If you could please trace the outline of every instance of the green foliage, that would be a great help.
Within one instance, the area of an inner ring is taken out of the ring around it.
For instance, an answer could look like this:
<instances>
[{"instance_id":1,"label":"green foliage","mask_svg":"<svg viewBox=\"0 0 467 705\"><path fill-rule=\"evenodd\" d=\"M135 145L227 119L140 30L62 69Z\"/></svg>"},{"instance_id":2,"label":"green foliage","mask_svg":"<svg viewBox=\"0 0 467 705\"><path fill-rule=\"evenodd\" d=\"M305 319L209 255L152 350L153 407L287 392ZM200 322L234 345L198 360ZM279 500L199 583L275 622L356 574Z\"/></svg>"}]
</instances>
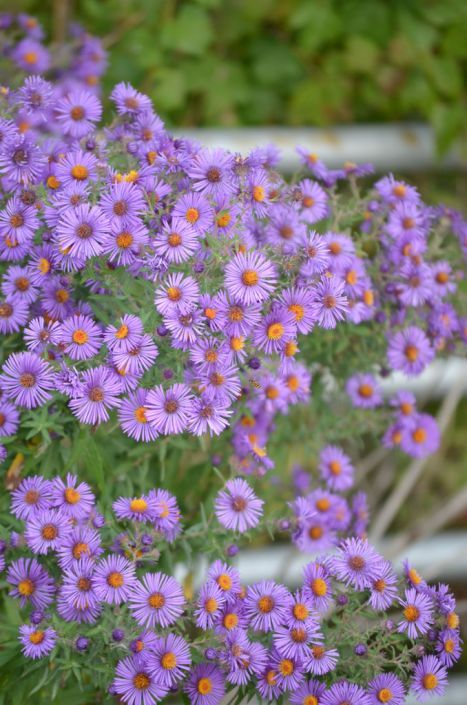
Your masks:
<instances>
[{"instance_id":1,"label":"green foliage","mask_svg":"<svg viewBox=\"0 0 467 705\"><path fill-rule=\"evenodd\" d=\"M432 122L440 151L445 151L456 137L465 136L467 52L467 4L462 0L413 0L408 3L401 0L285 0L183 0L75 0L72 18L102 38L110 53L110 66L105 78L106 89L121 80L128 80L150 95L163 118L171 125L329 125L337 123L423 119ZM10 8L36 14L53 35L58 33L53 14L42 0L19 0Z\"/></svg>"}]
</instances>

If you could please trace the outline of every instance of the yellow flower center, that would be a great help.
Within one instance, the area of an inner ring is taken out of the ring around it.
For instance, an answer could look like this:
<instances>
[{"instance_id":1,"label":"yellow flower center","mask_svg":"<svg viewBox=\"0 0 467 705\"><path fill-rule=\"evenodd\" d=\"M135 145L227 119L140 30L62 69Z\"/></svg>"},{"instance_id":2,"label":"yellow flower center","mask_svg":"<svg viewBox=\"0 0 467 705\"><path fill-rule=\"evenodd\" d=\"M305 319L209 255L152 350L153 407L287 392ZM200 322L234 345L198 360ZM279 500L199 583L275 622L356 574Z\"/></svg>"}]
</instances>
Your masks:
<instances>
[{"instance_id":1,"label":"yellow flower center","mask_svg":"<svg viewBox=\"0 0 467 705\"><path fill-rule=\"evenodd\" d=\"M254 187L252 192L253 194L253 198L256 202L260 202L264 201L265 197L265 191L263 187L258 185Z\"/></svg>"},{"instance_id":2,"label":"yellow flower center","mask_svg":"<svg viewBox=\"0 0 467 705\"><path fill-rule=\"evenodd\" d=\"M134 412L134 417L137 422L140 423L146 424L147 422L146 411L147 411L146 407L143 406L137 407Z\"/></svg>"},{"instance_id":3,"label":"yellow flower center","mask_svg":"<svg viewBox=\"0 0 467 705\"><path fill-rule=\"evenodd\" d=\"M205 601L204 606L205 610L210 614L212 614L216 611L218 607L218 603L216 599L214 597L210 597Z\"/></svg>"},{"instance_id":4,"label":"yellow flower center","mask_svg":"<svg viewBox=\"0 0 467 705\"><path fill-rule=\"evenodd\" d=\"M34 582L30 579L26 579L18 582L18 592L23 596L28 597L32 595L35 591L35 587Z\"/></svg>"},{"instance_id":5,"label":"yellow flower center","mask_svg":"<svg viewBox=\"0 0 467 705\"><path fill-rule=\"evenodd\" d=\"M242 283L246 286L253 286L259 283L259 278L258 273L254 270L245 270L242 274Z\"/></svg>"},{"instance_id":6,"label":"yellow flower center","mask_svg":"<svg viewBox=\"0 0 467 705\"><path fill-rule=\"evenodd\" d=\"M74 179L79 181L84 180L88 177L89 173L88 168L83 165L78 164L73 166L71 170L71 174Z\"/></svg>"},{"instance_id":7,"label":"yellow flower center","mask_svg":"<svg viewBox=\"0 0 467 705\"><path fill-rule=\"evenodd\" d=\"M146 500L143 498L134 498L130 503L130 510L133 512L137 512L141 513L146 511L148 506Z\"/></svg>"},{"instance_id":8,"label":"yellow flower center","mask_svg":"<svg viewBox=\"0 0 467 705\"><path fill-rule=\"evenodd\" d=\"M79 491L78 491L74 488L66 488L64 494L65 499L67 503L73 505L78 503L81 497L81 495Z\"/></svg>"},{"instance_id":9,"label":"yellow flower center","mask_svg":"<svg viewBox=\"0 0 467 705\"><path fill-rule=\"evenodd\" d=\"M232 581L231 577L227 574L221 574L217 579L217 583L220 588L225 591L230 590L232 587Z\"/></svg>"},{"instance_id":10,"label":"yellow flower center","mask_svg":"<svg viewBox=\"0 0 467 705\"><path fill-rule=\"evenodd\" d=\"M116 243L119 248L124 249L128 249L133 243L134 239L133 235L129 232L126 231L119 234L116 239Z\"/></svg>"},{"instance_id":11,"label":"yellow flower center","mask_svg":"<svg viewBox=\"0 0 467 705\"><path fill-rule=\"evenodd\" d=\"M42 643L45 637L45 632L40 630L39 630L32 632L29 636L29 640L33 645L37 645Z\"/></svg>"},{"instance_id":12,"label":"yellow flower center","mask_svg":"<svg viewBox=\"0 0 467 705\"><path fill-rule=\"evenodd\" d=\"M257 606L261 613L266 614L272 611L275 605L274 599L270 596L262 596L258 601Z\"/></svg>"},{"instance_id":13,"label":"yellow flower center","mask_svg":"<svg viewBox=\"0 0 467 705\"><path fill-rule=\"evenodd\" d=\"M149 606L154 609L160 609L164 606L166 601L164 596L160 593L153 593L153 594L149 596L148 601Z\"/></svg>"},{"instance_id":14,"label":"yellow flower center","mask_svg":"<svg viewBox=\"0 0 467 705\"><path fill-rule=\"evenodd\" d=\"M213 687L211 679L207 677L203 677L198 680L197 687L198 692L202 695L207 695L211 692Z\"/></svg>"},{"instance_id":15,"label":"yellow flower center","mask_svg":"<svg viewBox=\"0 0 467 705\"><path fill-rule=\"evenodd\" d=\"M87 332L82 329L78 329L73 332L72 337L73 342L77 344L78 345L83 345L89 340L89 336Z\"/></svg>"},{"instance_id":16,"label":"yellow flower center","mask_svg":"<svg viewBox=\"0 0 467 705\"><path fill-rule=\"evenodd\" d=\"M300 621L303 621L308 618L309 614L309 610L306 606L306 605L299 603L298 603L294 605L293 610L293 614L296 619Z\"/></svg>"},{"instance_id":17,"label":"yellow flower center","mask_svg":"<svg viewBox=\"0 0 467 705\"><path fill-rule=\"evenodd\" d=\"M124 582L124 580L123 575L119 572L115 571L110 573L107 577L107 581L108 585L114 588L118 588L123 586Z\"/></svg>"},{"instance_id":18,"label":"yellow flower center","mask_svg":"<svg viewBox=\"0 0 467 705\"><path fill-rule=\"evenodd\" d=\"M148 688L150 684L150 679L148 675L144 673L137 673L133 679L133 684L137 690L144 690Z\"/></svg>"},{"instance_id":19,"label":"yellow flower center","mask_svg":"<svg viewBox=\"0 0 467 705\"><path fill-rule=\"evenodd\" d=\"M270 340L280 340L284 334L284 327L281 323L277 322L269 325L267 331L267 335Z\"/></svg>"},{"instance_id":20,"label":"yellow flower center","mask_svg":"<svg viewBox=\"0 0 467 705\"><path fill-rule=\"evenodd\" d=\"M414 605L409 605L404 609L403 613L407 621L412 622L416 622L420 615L419 609Z\"/></svg>"},{"instance_id":21,"label":"yellow flower center","mask_svg":"<svg viewBox=\"0 0 467 705\"><path fill-rule=\"evenodd\" d=\"M315 578L311 584L311 589L314 595L318 597L322 597L326 595L328 590L327 585L324 579L320 578Z\"/></svg>"},{"instance_id":22,"label":"yellow flower center","mask_svg":"<svg viewBox=\"0 0 467 705\"><path fill-rule=\"evenodd\" d=\"M168 670L172 670L176 667L177 663L177 659L174 653L172 652L167 652L162 656L161 660L161 664L164 669Z\"/></svg>"},{"instance_id":23,"label":"yellow flower center","mask_svg":"<svg viewBox=\"0 0 467 705\"><path fill-rule=\"evenodd\" d=\"M387 688L383 688L378 692L377 697L380 703L389 703L393 696L393 694L391 690Z\"/></svg>"},{"instance_id":24,"label":"yellow flower center","mask_svg":"<svg viewBox=\"0 0 467 705\"><path fill-rule=\"evenodd\" d=\"M199 212L196 208L192 207L187 210L186 215L186 220L192 224L196 223L198 221L199 217Z\"/></svg>"},{"instance_id":25,"label":"yellow flower center","mask_svg":"<svg viewBox=\"0 0 467 705\"><path fill-rule=\"evenodd\" d=\"M427 690L432 690L436 688L438 684L438 679L436 675L431 673L429 673L424 676L423 681L423 687Z\"/></svg>"}]
</instances>

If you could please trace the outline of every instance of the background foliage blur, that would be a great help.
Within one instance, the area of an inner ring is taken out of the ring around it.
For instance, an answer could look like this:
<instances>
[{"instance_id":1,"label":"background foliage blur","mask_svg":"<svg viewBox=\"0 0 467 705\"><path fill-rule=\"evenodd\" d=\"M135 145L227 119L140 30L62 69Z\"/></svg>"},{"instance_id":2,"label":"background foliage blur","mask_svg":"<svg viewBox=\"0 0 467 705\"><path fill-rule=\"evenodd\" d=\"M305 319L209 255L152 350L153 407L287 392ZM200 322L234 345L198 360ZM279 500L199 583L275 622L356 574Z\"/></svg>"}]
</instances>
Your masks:
<instances>
[{"instance_id":1,"label":"background foliage blur","mask_svg":"<svg viewBox=\"0 0 467 705\"><path fill-rule=\"evenodd\" d=\"M67 19L80 22L89 32L103 38L111 59L104 83L106 89L121 80L128 80L153 98L156 108L169 125L314 125L427 119L434 127L440 152L447 148L456 137L465 137L467 95L467 2L463 0L248 0L48 0L2 0L2 8L28 12L38 17L57 42L62 38Z\"/></svg>"}]
</instances>

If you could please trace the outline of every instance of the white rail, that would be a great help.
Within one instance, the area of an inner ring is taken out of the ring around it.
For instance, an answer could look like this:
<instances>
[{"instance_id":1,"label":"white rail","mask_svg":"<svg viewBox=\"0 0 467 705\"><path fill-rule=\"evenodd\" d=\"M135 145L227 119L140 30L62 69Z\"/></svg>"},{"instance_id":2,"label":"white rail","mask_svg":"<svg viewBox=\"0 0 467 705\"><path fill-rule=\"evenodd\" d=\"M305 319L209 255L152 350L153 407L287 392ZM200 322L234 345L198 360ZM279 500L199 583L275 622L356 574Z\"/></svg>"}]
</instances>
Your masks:
<instances>
[{"instance_id":1,"label":"white rail","mask_svg":"<svg viewBox=\"0 0 467 705\"><path fill-rule=\"evenodd\" d=\"M329 168L341 167L346 162L362 163L371 162L378 171L411 171L441 169L467 169L467 158L455 147L441 159L437 155L433 131L429 126L415 123L397 123L399 124L378 125L366 124L327 128L297 128L277 127L255 128L214 128L182 129L174 130L174 136L193 139L208 147L222 147L236 153L245 154L255 147L274 144L281 150L282 158L280 168L287 172L292 172L299 168L300 162L295 147L302 146L317 154Z\"/></svg>"}]
</instances>

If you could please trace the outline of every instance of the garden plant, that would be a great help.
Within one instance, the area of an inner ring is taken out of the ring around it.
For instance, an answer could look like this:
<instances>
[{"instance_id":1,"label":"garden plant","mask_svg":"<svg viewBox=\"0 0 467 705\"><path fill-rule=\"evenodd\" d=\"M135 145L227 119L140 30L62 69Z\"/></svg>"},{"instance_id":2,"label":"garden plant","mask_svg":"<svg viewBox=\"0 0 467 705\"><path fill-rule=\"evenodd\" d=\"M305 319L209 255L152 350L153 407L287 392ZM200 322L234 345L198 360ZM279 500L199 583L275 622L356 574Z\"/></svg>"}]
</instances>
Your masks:
<instances>
[{"instance_id":1,"label":"garden plant","mask_svg":"<svg viewBox=\"0 0 467 705\"><path fill-rule=\"evenodd\" d=\"M3 17L4 64L24 71L0 90L0 326L2 353L0 376L0 450L6 489L1 500L1 583L5 626L0 647L0 702L23 703L28 696L58 703L115 702L148 705L166 698L202 705L253 698L305 705L402 705L411 690L420 701L444 692L449 668L460 658L459 620L449 586L431 585L406 561L402 574L367 539L369 516L366 496L355 487L355 466L365 438L416 460L438 451L439 426L407 390L385 396L381 381L395 371L416 378L435 358L462 350L467 334L459 291L467 239L467 223L457 210L425 204L415 187L391 175L373 178L371 165L346 164L330 171L307 146L298 146L303 171L286 181L277 170L279 151L272 145L241 156L170 136L147 95L123 81L102 97L98 78L105 70L105 54L98 40L76 28L67 49L55 57L42 42L42 29L31 16ZM299 587L268 580L246 585L234 559L258 534L289 543L310 556ZM294 443L302 448L305 468L296 468L284 494L276 483ZM310 427L308 409L314 409L316 423Z\"/></svg>"}]
</instances>

